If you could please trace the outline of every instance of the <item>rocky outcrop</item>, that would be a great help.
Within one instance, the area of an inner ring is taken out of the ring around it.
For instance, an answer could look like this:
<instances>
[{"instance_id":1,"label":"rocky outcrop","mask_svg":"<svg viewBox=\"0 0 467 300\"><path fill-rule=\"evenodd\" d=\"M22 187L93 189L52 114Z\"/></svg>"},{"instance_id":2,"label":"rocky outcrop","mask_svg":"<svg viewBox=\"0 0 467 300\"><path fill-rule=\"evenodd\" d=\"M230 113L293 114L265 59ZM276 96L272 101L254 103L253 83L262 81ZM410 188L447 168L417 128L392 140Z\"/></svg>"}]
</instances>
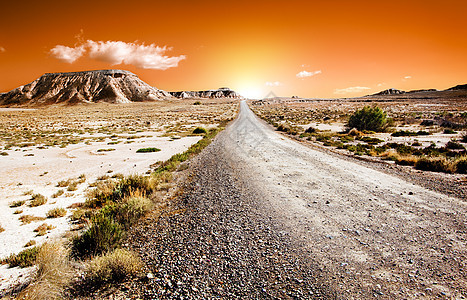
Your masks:
<instances>
[{"instance_id":1,"label":"rocky outcrop","mask_svg":"<svg viewBox=\"0 0 467 300\"><path fill-rule=\"evenodd\" d=\"M196 91L186 91L170 92L170 94L174 97L182 99L191 98L242 98L239 94L232 90L228 88L224 87L225 88L220 88L216 90Z\"/></svg>"},{"instance_id":2,"label":"rocky outcrop","mask_svg":"<svg viewBox=\"0 0 467 300\"><path fill-rule=\"evenodd\" d=\"M395 95L407 93L404 91L391 88L390 89L384 90L378 93L374 94L375 95Z\"/></svg>"},{"instance_id":3,"label":"rocky outcrop","mask_svg":"<svg viewBox=\"0 0 467 300\"><path fill-rule=\"evenodd\" d=\"M462 84L464 85L458 85L454 87L447 89L451 91L462 90L467 90L467 84Z\"/></svg>"},{"instance_id":4,"label":"rocky outcrop","mask_svg":"<svg viewBox=\"0 0 467 300\"><path fill-rule=\"evenodd\" d=\"M66 73L49 73L45 74L36 80L26 85L17 88L7 93L0 94L0 105L7 106L37 106L55 104L70 104L102 102L115 103L124 103L160 100L172 97L169 93L150 86L138 78L138 76L130 72L122 70L99 70L95 71L74 72Z\"/></svg>"}]
</instances>

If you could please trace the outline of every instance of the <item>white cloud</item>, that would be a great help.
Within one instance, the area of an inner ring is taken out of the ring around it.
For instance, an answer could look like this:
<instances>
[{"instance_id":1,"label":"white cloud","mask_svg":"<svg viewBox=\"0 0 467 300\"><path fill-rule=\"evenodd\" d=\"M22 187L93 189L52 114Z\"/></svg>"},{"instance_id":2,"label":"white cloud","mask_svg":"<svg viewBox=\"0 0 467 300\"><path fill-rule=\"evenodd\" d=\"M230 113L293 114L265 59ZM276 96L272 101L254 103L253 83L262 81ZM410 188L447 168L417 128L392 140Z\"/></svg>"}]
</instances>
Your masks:
<instances>
[{"instance_id":1,"label":"white cloud","mask_svg":"<svg viewBox=\"0 0 467 300\"><path fill-rule=\"evenodd\" d=\"M0 46L0 53L6 52L6 49L5 48Z\"/></svg>"},{"instance_id":2,"label":"white cloud","mask_svg":"<svg viewBox=\"0 0 467 300\"><path fill-rule=\"evenodd\" d=\"M411 79L413 77L409 76L405 76L404 79Z\"/></svg>"},{"instance_id":3,"label":"white cloud","mask_svg":"<svg viewBox=\"0 0 467 300\"><path fill-rule=\"evenodd\" d=\"M380 87L384 86L387 84L384 82L382 83L378 83L377 86Z\"/></svg>"},{"instance_id":4,"label":"white cloud","mask_svg":"<svg viewBox=\"0 0 467 300\"><path fill-rule=\"evenodd\" d=\"M274 81L276 82L266 82L265 85L268 86L273 87L282 86L282 83L278 81Z\"/></svg>"},{"instance_id":5,"label":"white cloud","mask_svg":"<svg viewBox=\"0 0 467 300\"><path fill-rule=\"evenodd\" d=\"M74 47L74 48L61 45L56 46L50 50L50 54L54 57L60 60L71 64L79 58L84 54L85 50L84 46Z\"/></svg>"},{"instance_id":6,"label":"white cloud","mask_svg":"<svg viewBox=\"0 0 467 300\"><path fill-rule=\"evenodd\" d=\"M120 41L95 41L89 40L81 45L73 48L61 45L56 46L50 50L50 54L56 58L69 63L73 63L78 58L86 55L90 58L109 63L113 65L124 63L145 69L154 69L165 70L173 67L177 67L179 62L186 58L184 55L171 57L164 55L166 51L172 50L170 48L157 46L153 44L148 45L132 43L128 43Z\"/></svg>"},{"instance_id":7,"label":"white cloud","mask_svg":"<svg viewBox=\"0 0 467 300\"><path fill-rule=\"evenodd\" d=\"M354 93L358 93L362 92L366 90L370 90L372 88L367 87L363 87L357 86L356 87L352 87L341 89L335 89L334 94L341 94Z\"/></svg>"},{"instance_id":8,"label":"white cloud","mask_svg":"<svg viewBox=\"0 0 467 300\"><path fill-rule=\"evenodd\" d=\"M296 73L296 77L301 78L311 77L318 74L321 74L322 72L321 70L313 71L314 72L310 72L303 70L305 71L302 71L297 74Z\"/></svg>"}]
</instances>

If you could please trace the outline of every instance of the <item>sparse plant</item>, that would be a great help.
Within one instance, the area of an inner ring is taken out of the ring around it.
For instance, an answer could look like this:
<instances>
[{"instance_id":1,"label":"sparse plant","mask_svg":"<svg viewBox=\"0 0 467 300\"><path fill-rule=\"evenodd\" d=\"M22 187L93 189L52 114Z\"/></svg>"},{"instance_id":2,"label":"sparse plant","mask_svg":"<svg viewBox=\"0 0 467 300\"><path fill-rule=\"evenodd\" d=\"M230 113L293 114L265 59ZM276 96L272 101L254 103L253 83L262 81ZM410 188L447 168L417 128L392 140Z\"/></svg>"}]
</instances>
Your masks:
<instances>
[{"instance_id":1,"label":"sparse plant","mask_svg":"<svg viewBox=\"0 0 467 300\"><path fill-rule=\"evenodd\" d=\"M9 204L9 207L12 208L21 207L19 206L25 205L23 204L27 201L23 200L17 200L19 201L14 201Z\"/></svg>"},{"instance_id":2,"label":"sparse plant","mask_svg":"<svg viewBox=\"0 0 467 300\"><path fill-rule=\"evenodd\" d=\"M1 153L0 151L0 156L6 156L10 155L6 152L2 151Z\"/></svg>"},{"instance_id":3,"label":"sparse plant","mask_svg":"<svg viewBox=\"0 0 467 300\"><path fill-rule=\"evenodd\" d=\"M124 232L121 226L111 218L103 214L99 214L93 217L91 227L81 235L75 238L72 243L72 253L78 257L87 257L100 254L114 249L118 247L123 236Z\"/></svg>"},{"instance_id":4,"label":"sparse plant","mask_svg":"<svg viewBox=\"0 0 467 300\"><path fill-rule=\"evenodd\" d=\"M203 134L207 133L207 130L206 129L201 127L198 127L193 130L193 134Z\"/></svg>"},{"instance_id":5,"label":"sparse plant","mask_svg":"<svg viewBox=\"0 0 467 300\"><path fill-rule=\"evenodd\" d=\"M98 149L97 152L107 152L114 151L117 149L111 148L104 148L102 149Z\"/></svg>"},{"instance_id":6,"label":"sparse plant","mask_svg":"<svg viewBox=\"0 0 467 300\"><path fill-rule=\"evenodd\" d=\"M465 156L464 156L460 158L456 161L456 172L462 174L467 174L467 157Z\"/></svg>"},{"instance_id":7,"label":"sparse plant","mask_svg":"<svg viewBox=\"0 0 467 300\"><path fill-rule=\"evenodd\" d=\"M0 223L0 233L4 231L6 230L1 226L1 225Z\"/></svg>"},{"instance_id":8,"label":"sparse plant","mask_svg":"<svg viewBox=\"0 0 467 300\"><path fill-rule=\"evenodd\" d=\"M23 215L19 217L19 220L24 224L28 224L32 222L41 221L45 220L47 218L41 217L30 215Z\"/></svg>"},{"instance_id":9,"label":"sparse plant","mask_svg":"<svg viewBox=\"0 0 467 300\"><path fill-rule=\"evenodd\" d=\"M31 240L27 242L23 247L27 248L28 247L36 245L36 241L35 240Z\"/></svg>"},{"instance_id":10,"label":"sparse plant","mask_svg":"<svg viewBox=\"0 0 467 300\"><path fill-rule=\"evenodd\" d=\"M385 112L380 108L376 106L375 107L365 106L351 115L347 124L347 127L351 129L355 128L360 131L367 130L378 132L382 132L387 128L388 122L387 116Z\"/></svg>"},{"instance_id":11,"label":"sparse plant","mask_svg":"<svg viewBox=\"0 0 467 300\"><path fill-rule=\"evenodd\" d=\"M14 211L13 214L19 214L23 213L23 210L22 209L18 209Z\"/></svg>"},{"instance_id":12,"label":"sparse plant","mask_svg":"<svg viewBox=\"0 0 467 300\"><path fill-rule=\"evenodd\" d=\"M46 197L38 193L33 195L29 204L30 207L35 207L43 205L47 203L47 199Z\"/></svg>"},{"instance_id":13,"label":"sparse plant","mask_svg":"<svg viewBox=\"0 0 467 300\"><path fill-rule=\"evenodd\" d=\"M192 104L195 105L201 105L201 102L200 101L196 101Z\"/></svg>"},{"instance_id":14,"label":"sparse plant","mask_svg":"<svg viewBox=\"0 0 467 300\"><path fill-rule=\"evenodd\" d=\"M64 190L62 189L59 190L52 195L52 198L56 198L64 194Z\"/></svg>"},{"instance_id":15,"label":"sparse plant","mask_svg":"<svg viewBox=\"0 0 467 300\"><path fill-rule=\"evenodd\" d=\"M36 245L36 247L29 248L22 251L17 254L13 254L9 256L1 261L2 264L9 264L9 267L22 267L22 268L31 266L34 264L39 249Z\"/></svg>"},{"instance_id":16,"label":"sparse plant","mask_svg":"<svg viewBox=\"0 0 467 300\"><path fill-rule=\"evenodd\" d=\"M108 282L113 282L122 280L126 278L136 276L142 269L143 264L137 255L125 249L115 249L115 250L102 256L94 258L88 265L86 272L86 279L97 284Z\"/></svg>"},{"instance_id":17,"label":"sparse plant","mask_svg":"<svg viewBox=\"0 0 467 300\"><path fill-rule=\"evenodd\" d=\"M39 248L36 257L37 272L34 281L18 295L17 299L64 299L64 289L68 286L73 275L73 270L71 266L67 249L59 242L53 243L46 243Z\"/></svg>"},{"instance_id":18,"label":"sparse plant","mask_svg":"<svg viewBox=\"0 0 467 300\"><path fill-rule=\"evenodd\" d=\"M465 150L465 147L461 144L454 141L450 141L444 146L448 149L457 150Z\"/></svg>"},{"instance_id":19,"label":"sparse plant","mask_svg":"<svg viewBox=\"0 0 467 300\"><path fill-rule=\"evenodd\" d=\"M79 183L77 181L73 181L68 185L67 190L67 191L71 192L72 191L76 191L77 189L77 187Z\"/></svg>"},{"instance_id":20,"label":"sparse plant","mask_svg":"<svg viewBox=\"0 0 467 300\"><path fill-rule=\"evenodd\" d=\"M54 208L50 210L46 213L46 216L49 218L54 218L63 217L65 216L67 212L65 208Z\"/></svg>"},{"instance_id":21,"label":"sparse plant","mask_svg":"<svg viewBox=\"0 0 467 300\"><path fill-rule=\"evenodd\" d=\"M35 233L36 231L38 236L42 236L48 233L46 232L55 228L53 225L49 225L45 223L43 223L43 224L39 226L35 229L34 230Z\"/></svg>"},{"instance_id":22,"label":"sparse plant","mask_svg":"<svg viewBox=\"0 0 467 300\"><path fill-rule=\"evenodd\" d=\"M452 161L447 159L444 157L424 157L420 159L419 159L415 165L416 169L427 171L439 172L450 173L454 173L455 171L455 165Z\"/></svg>"},{"instance_id":23,"label":"sparse plant","mask_svg":"<svg viewBox=\"0 0 467 300\"><path fill-rule=\"evenodd\" d=\"M67 187L71 182L71 180L62 180L57 183L57 187Z\"/></svg>"},{"instance_id":24,"label":"sparse plant","mask_svg":"<svg viewBox=\"0 0 467 300\"><path fill-rule=\"evenodd\" d=\"M138 153L142 153L157 152L161 151L160 149L152 147L148 148L141 148L136 151Z\"/></svg>"}]
</instances>

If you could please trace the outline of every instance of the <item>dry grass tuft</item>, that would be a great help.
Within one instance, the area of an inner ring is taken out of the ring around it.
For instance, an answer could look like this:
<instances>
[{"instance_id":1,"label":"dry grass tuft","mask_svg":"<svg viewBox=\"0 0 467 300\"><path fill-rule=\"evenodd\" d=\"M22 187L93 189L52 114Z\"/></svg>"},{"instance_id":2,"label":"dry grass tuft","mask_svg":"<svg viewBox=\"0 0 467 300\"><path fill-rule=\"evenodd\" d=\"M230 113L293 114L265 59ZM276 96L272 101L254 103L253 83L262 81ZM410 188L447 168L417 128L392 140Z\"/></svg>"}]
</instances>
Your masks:
<instances>
[{"instance_id":1,"label":"dry grass tuft","mask_svg":"<svg viewBox=\"0 0 467 300\"><path fill-rule=\"evenodd\" d=\"M9 207L12 208L18 207L22 206L25 202L25 200L17 200L19 201L14 201L9 204Z\"/></svg>"},{"instance_id":2,"label":"dry grass tuft","mask_svg":"<svg viewBox=\"0 0 467 300\"><path fill-rule=\"evenodd\" d=\"M29 247L35 245L36 245L36 241L35 240L31 240L27 242L24 246L25 247Z\"/></svg>"},{"instance_id":3,"label":"dry grass tuft","mask_svg":"<svg viewBox=\"0 0 467 300\"><path fill-rule=\"evenodd\" d=\"M0 233L6 230L0 225Z\"/></svg>"},{"instance_id":4,"label":"dry grass tuft","mask_svg":"<svg viewBox=\"0 0 467 300\"><path fill-rule=\"evenodd\" d=\"M42 236L48 233L46 232L55 228L55 226L46 224L47 223L43 223L43 224L39 226L35 229L34 228L34 232L37 232L37 236Z\"/></svg>"},{"instance_id":5,"label":"dry grass tuft","mask_svg":"<svg viewBox=\"0 0 467 300\"><path fill-rule=\"evenodd\" d=\"M121 280L130 277L135 276L142 270L142 263L138 256L127 250L123 249L115 249L115 250L102 256L97 257L90 262L87 268L86 275L87 279L92 282L101 283Z\"/></svg>"},{"instance_id":6,"label":"dry grass tuft","mask_svg":"<svg viewBox=\"0 0 467 300\"><path fill-rule=\"evenodd\" d=\"M39 217L31 215L22 215L24 216L20 216L19 219L23 224L28 224L32 222L41 221L45 220L47 218L43 217Z\"/></svg>"},{"instance_id":7,"label":"dry grass tuft","mask_svg":"<svg viewBox=\"0 0 467 300\"><path fill-rule=\"evenodd\" d=\"M52 195L52 198L56 198L64 194L64 190L62 189L59 190Z\"/></svg>"},{"instance_id":8,"label":"dry grass tuft","mask_svg":"<svg viewBox=\"0 0 467 300\"><path fill-rule=\"evenodd\" d=\"M49 218L54 218L63 217L65 216L67 212L65 208L56 208L49 210L46 214L46 216Z\"/></svg>"},{"instance_id":9,"label":"dry grass tuft","mask_svg":"<svg viewBox=\"0 0 467 300\"><path fill-rule=\"evenodd\" d=\"M63 299L64 297L63 293L65 288L71 281L73 274L69 259L69 252L62 244L58 242L46 243L42 245L37 254L36 262L38 269L36 279L25 289L18 295L17 299L22 299L26 300L33 299Z\"/></svg>"},{"instance_id":10,"label":"dry grass tuft","mask_svg":"<svg viewBox=\"0 0 467 300\"><path fill-rule=\"evenodd\" d=\"M32 198L29 205L31 207L35 207L43 205L47 203L47 198L44 196L40 194L34 194L32 197Z\"/></svg>"}]
</instances>

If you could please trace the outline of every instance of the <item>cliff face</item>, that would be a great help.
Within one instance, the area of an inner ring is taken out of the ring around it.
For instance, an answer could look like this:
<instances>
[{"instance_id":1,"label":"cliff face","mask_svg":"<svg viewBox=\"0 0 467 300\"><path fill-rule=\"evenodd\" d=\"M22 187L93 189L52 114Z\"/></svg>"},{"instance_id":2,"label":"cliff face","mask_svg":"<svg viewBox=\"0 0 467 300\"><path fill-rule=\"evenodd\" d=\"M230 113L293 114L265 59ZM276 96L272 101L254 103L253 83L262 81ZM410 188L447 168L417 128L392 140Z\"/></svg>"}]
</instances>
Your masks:
<instances>
[{"instance_id":1,"label":"cliff face","mask_svg":"<svg viewBox=\"0 0 467 300\"><path fill-rule=\"evenodd\" d=\"M161 100L172 96L168 93L150 86L141 80L134 74L130 72L121 70L99 70L97 71L91 71L64 73L51 73L45 74L38 79L26 85L17 88L7 93L0 94L0 105L38 106L63 103L70 104L104 102L113 103L124 103Z\"/></svg>"},{"instance_id":2,"label":"cliff face","mask_svg":"<svg viewBox=\"0 0 467 300\"><path fill-rule=\"evenodd\" d=\"M220 88L216 90L196 91L186 91L170 92L170 94L174 97L182 99L189 98L242 98L239 94L232 90L228 88Z\"/></svg>"}]
</instances>

